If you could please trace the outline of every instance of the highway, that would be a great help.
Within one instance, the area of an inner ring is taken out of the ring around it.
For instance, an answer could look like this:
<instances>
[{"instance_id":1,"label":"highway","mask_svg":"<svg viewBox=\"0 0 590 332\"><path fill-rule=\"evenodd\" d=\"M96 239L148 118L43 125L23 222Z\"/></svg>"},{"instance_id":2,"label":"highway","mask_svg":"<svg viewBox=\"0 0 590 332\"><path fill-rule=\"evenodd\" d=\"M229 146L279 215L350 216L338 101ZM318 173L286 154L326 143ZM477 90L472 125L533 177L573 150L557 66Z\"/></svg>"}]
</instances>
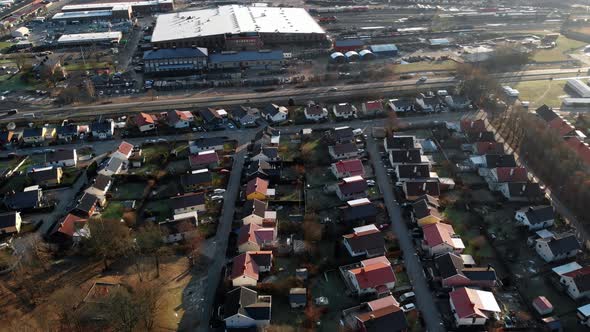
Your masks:
<instances>
[{"instance_id":1,"label":"highway","mask_svg":"<svg viewBox=\"0 0 590 332\"><path fill-rule=\"evenodd\" d=\"M257 105L269 102L287 103L288 98L293 98L299 103L309 100L324 102L334 102L363 97L378 98L402 94L406 92L411 93L456 87L461 81L453 77L433 77L422 83L418 83L414 80L408 80L368 83L349 85L335 85L322 87L294 88L281 89L264 93L256 92L248 92L209 96L173 96L169 98L158 98L154 100L77 106L66 106L58 108L40 109L41 108L21 109L18 114L0 119L0 123L21 120L55 120L91 117L99 115L114 116L141 111L160 111L176 108L226 106L246 104ZM498 74L491 75L504 84L514 83L522 81L531 81L568 78L575 77L581 73L586 75L588 67L571 69L551 69L531 70ZM223 88L218 91L223 92Z\"/></svg>"}]
</instances>

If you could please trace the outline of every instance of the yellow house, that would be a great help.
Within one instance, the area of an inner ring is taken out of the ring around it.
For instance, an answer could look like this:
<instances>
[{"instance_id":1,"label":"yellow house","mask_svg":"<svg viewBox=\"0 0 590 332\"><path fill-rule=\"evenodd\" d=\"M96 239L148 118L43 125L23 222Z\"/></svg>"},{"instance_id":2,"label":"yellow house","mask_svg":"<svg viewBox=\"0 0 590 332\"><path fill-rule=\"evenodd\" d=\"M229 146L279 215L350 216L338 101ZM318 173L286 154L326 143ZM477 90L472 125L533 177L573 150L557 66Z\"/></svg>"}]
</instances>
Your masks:
<instances>
[{"instance_id":1,"label":"yellow house","mask_svg":"<svg viewBox=\"0 0 590 332\"><path fill-rule=\"evenodd\" d=\"M53 140L56 136L56 128L54 127L44 127L44 135L46 140Z\"/></svg>"},{"instance_id":2,"label":"yellow house","mask_svg":"<svg viewBox=\"0 0 590 332\"><path fill-rule=\"evenodd\" d=\"M269 182L266 180L257 177L251 180L247 183L246 190L246 200L252 200L256 199L261 200L267 200L267 194Z\"/></svg>"},{"instance_id":3,"label":"yellow house","mask_svg":"<svg viewBox=\"0 0 590 332\"><path fill-rule=\"evenodd\" d=\"M416 200L412 205L412 218L419 226L423 226L440 222L444 219L439 211L440 206L437 199L429 195L423 195Z\"/></svg>"}]
</instances>

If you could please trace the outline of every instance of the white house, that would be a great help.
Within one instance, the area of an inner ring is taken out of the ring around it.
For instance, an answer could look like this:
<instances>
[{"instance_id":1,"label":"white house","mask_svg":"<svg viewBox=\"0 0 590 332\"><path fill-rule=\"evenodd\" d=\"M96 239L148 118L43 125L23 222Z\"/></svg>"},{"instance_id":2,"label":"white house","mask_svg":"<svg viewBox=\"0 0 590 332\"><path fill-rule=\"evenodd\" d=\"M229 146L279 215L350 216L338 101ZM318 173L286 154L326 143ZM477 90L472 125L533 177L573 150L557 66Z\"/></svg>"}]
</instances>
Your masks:
<instances>
[{"instance_id":1,"label":"white house","mask_svg":"<svg viewBox=\"0 0 590 332\"><path fill-rule=\"evenodd\" d=\"M225 325L227 329L239 329L256 328L261 331L265 326L270 325L272 306L272 300L271 296L265 295L260 295L255 291L246 287L238 287L227 293L224 300L223 314Z\"/></svg>"},{"instance_id":2,"label":"white house","mask_svg":"<svg viewBox=\"0 0 590 332\"><path fill-rule=\"evenodd\" d=\"M167 112L167 117L168 125L174 128L180 129L189 127L194 120L193 114L189 111L184 111L175 110Z\"/></svg>"},{"instance_id":3,"label":"white house","mask_svg":"<svg viewBox=\"0 0 590 332\"><path fill-rule=\"evenodd\" d=\"M98 171L98 173L109 177L120 173L123 169L124 161L118 158L113 157L109 158L109 159L104 167Z\"/></svg>"},{"instance_id":4,"label":"white house","mask_svg":"<svg viewBox=\"0 0 590 332\"><path fill-rule=\"evenodd\" d=\"M441 222L438 223L430 224L423 226L423 238L422 247L428 252L429 256L436 256L451 252L457 254L462 253L465 247L460 237L456 235L452 226Z\"/></svg>"},{"instance_id":5,"label":"white house","mask_svg":"<svg viewBox=\"0 0 590 332\"><path fill-rule=\"evenodd\" d=\"M389 261L384 255L379 257L371 258L362 261L358 264L354 264L348 268L343 268L345 278L350 282L348 283L357 295L374 294L387 294L395 287L396 277Z\"/></svg>"},{"instance_id":6,"label":"white house","mask_svg":"<svg viewBox=\"0 0 590 332\"><path fill-rule=\"evenodd\" d=\"M579 319L579 323L588 327L590 327L590 303L585 305L577 308L577 315Z\"/></svg>"},{"instance_id":7,"label":"white house","mask_svg":"<svg viewBox=\"0 0 590 332\"><path fill-rule=\"evenodd\" d=\"M68 167L73 167L77 165L77 153L76 149L69 150L64 149L62 150L58 150L54 152L50 152L45 154L45 166Z\"/></svg>"},{"instance_id":8,"label":"white house","mask_svg":"<svg viewBox=\"0 0 590 332\"><path fill-rule=\"evenodd\" d=\"M202 193L191 193L183 195L174 197L172 197L169 202L169 206L173 209L174 214L181 214L191 212L196 212L200 213L206 211L205 200L205 195Z\"/></svg>"},{"instance_id":9,"label":"white house","mask_svg":"<svg viewBox=\"0 0 590 332\"><path fill-rule=\"evenodd\" d=\"M138 128L140 132L144 132L148 131L153 130L156 128L156 121L155 117L150 114L141 112L135 116L135 123Z\"/></svg>"},{"instance_id":10,"label":"white house","mask_svg":"<svg viewBox=\"0 0 590 332\"><path fill-rule=\"evenodd\" d=\"M536 252L547 262L552 262L567 258L575 257L580 250L581 247L575 235L570 233L564 233L566 234L555 235L549 238L541 238L536 240L535 247Z\"/></svg>"},{"instance_id":11,"label":"white house","mask_svg":"<svg viewBox=\"0 0 590 332\"><path fill-rule=\"evenodd\" d=\"M210 150L221 151L224 149L224 144L225 140L221 137L204 137L193 141L189 141L189 149L191 154L198 154L199 152L210 151Z\"/></svg>"},{"instance_id":12,"label":"white house","mask_svg":"<svg viewBox=\"0 0 590 332\"><path fill-rule=\"evenodd\" d=\"M91 124L90 128L92 135L95 139L101 139L101 140L110 138L113 136L115 127L114 121L96 121Z\"/></svg>"},{"instance_id":13,"label":"white house","mask_svg":"<svg viewBox=\"0 0 590 332\"><path fill-rule=\"evenodd\" d=\"M328 117L328 112L326 108L316 104L311 104L306 107L304 111L305 118L308 120L317 121L319 121Z\"/></svg>"},{"instance_id":14,"label":"white house","mask_svg":"<svg viewBox=\"0 0 590 332\"><path fill-rule=\"evenodd\" d=\"M269 272L272 267L272 262L273 256L272 251L250 251L241 254L233 258L233 260L230 278L234 287L243 286L256 286L259 279L259 274L263 272Z\"/></svg>"},{"instance_id":15,"label":"white house","mask_svg":"<svg viewBox=\"0 0 590 332\"><path fill-rule=\"evenodd\" d=\"M573 270L566 273L561 274L560 279L560 283L564 286L567 293L572 299L577 300L584 297L588 297L590 294L590 266L585 266L578 269Z\"/></svg>"},{"instance_id":16,"label":"white house","mask_svg":"<svg viewBox=\"0 0 590 332\"><path fill-rule=\"evenodd\" d=\"M493 317L497 313L501 312L500 308L492 292L491 292L464 287L453 289L449 296L450 307L454 317L456 326L460 327L484 325L488 319Z\"/></svg>"},{"instance_id":17,"label":"white house","mask_svg":"<svg viewBox=\"0 0 590 332\"><path fill-rule=\"evenodd\" d=\"M175 243L183 240L197 234L197 219L193 216L189 216L185 218L179 218L158 223L160 228L164 234L163 241L165 243Z\"/></svg>"},{"instance_id":18,"label":"white house","mask_svg":"<svg viewBox=\"0 0 590 332\"><path fill-rule=\"evenodd\" d=\"M354 105L347 103L340 103L338 104L333 106L333 112L336 118L343 119L356 118L357 116L357 109Z\"/></svg>"},{"instance_id":19,"label":"white house","mask_svg":"<svg viewBox=\"0 0 590 332\"><path fill-rule=\"evenodd\" d=\"M551 226L554 224L555 214L553 208L550 206L531 206L518 210L515 214L515 218L518 223L525 226L530 230L537 230L546 228Z\"/></svg>"},{"instance_id":20,"label":"white house","mask_svg":"<svg viewBox=\"0 0 590 332\"><path fill-rule=\"evenodd\" d=\"M257 199L253 199L246 202L244 206L244 210L248 210L247 215L242 219L243 225L248 225L252 223L260 226L261 225L266 224L268 225L275 224L277 215L276 211L272 211L268 210L268 203Z\"/></svg>"},{"instance_id":21,"label":"white house","mask_svg":"<svg viewBox=\"0 0 590 332\"><path fill-rule=\"evenodd\" d=\"M288 110L286 107L277 105L275 104L270 104L268 105L262 109L262 117L268 121L275 123L279 123L287 120L288 114Z\"/></svg>"},{"instance_id":22,"label":"white house","mask_svg":"<svg viewBox=\"0 0 590 332\"><path fill-rule=\"evenodd\" d=\"M329 155L335 160L351 159L359 156L359 151L355 143L337 143L334 145L328 147Z\"/></svg>"}]
</instances>

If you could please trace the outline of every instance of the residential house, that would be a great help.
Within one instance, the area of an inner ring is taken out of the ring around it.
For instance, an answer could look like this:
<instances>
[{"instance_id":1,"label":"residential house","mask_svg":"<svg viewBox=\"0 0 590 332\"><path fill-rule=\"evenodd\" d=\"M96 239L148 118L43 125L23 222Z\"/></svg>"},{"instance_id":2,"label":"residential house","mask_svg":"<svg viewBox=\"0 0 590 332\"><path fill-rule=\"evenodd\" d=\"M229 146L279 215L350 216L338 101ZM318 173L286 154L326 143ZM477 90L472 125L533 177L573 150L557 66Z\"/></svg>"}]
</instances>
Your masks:
<instances>
[{"instance_id":1,"label":"residential house","mask_svg":"<svg viewBox=\"0 0 590 332\"><path fill-rule=\"evenodd\" d=\"M375 221L377 214L377 207L369 199L365 198L361 198L348 201L346 207L340 207L340 216L341 220L347 224L356 223L356 222L371 223Z\"/></svg>"},{"instance_id":2,"label":"residential house","mask_svg":"<svg viewBox=\"0 0 590 332\"><path fill-rule=\"evenodd\" d=\"M494 315L501 312L500 308L492 292L491 292L464 287L454 289L450 294L449 300L451 308L455 321L455 325L459 327L472 326L480 326L485 325L487 320L494 317Z\"/></svg>"},{"instance_id":3,"label":"residential house","mask_svg":"<svg viewBox=\"0 0 590 332\"><path fill-rule=\"evenodd\" d=\"M222 125L226 122L226 116L227 114L225 110L217 110L213 108L206 108L208 109L203 109L198 111L198 112L200 116L206 124L212 127L218 127Z\"/></svg>"},{"instance_id":4,"label":"residential house","mask_svg":"<svg viewBox=\"0 0 590 332\"><path fill-rule=\"evenodd\" d=\"M81 217L71 213L68 213L59 223L59 227L57 227L56 232L52 237L55 239L66 241L71 241L77 243L84 238L88 237L90 235L89 230L87 225L88 219Z\"/></svg>"},{"instance_id":5,"label":"residential house","mask_svg":"<svg viewBox=\"0 0 590 332\"><path fill-rule=\"evenodd\" d=\"M367 193L368 186L366 180L361 176L355 176L342 179L338 184L336 188L336 194L342 201L346 201L359 198L366 197Z\"/></svg>"},{"instance_id":6,"label":"residential house","mask_svg":"<svg viewBox=\"0 0 590 332\"><path fill-rule=\"evenodd\" d=\"M541 189L539 184L535 182L530 182L503 183L499 186L499 190L504 197L510 201L521 202L540 202L543 198L543 192Z\"/></svg>"},{"instance_id":7,"label":"residential house","mask_svg":"<svg viewBox=\"0 0 590 332\"><path fill-rule=\"evenodd\" d=\"M419 226L423 226L440 222L445 218L442 215L439 211L440 206L438 199L432 196L428 195L424 195L416 200L412 205L412 209L411 216L413 221L416 222Z\"/></svg>"},{"instance_id":8,"label":"residential house","mask_svg":"<svg viewBox=\"0 0 590 332\"><path fill-rule=\"evenodd\" d=\"M10 130L6 130L4 131L0 131L0 144L1 146L5 146L19 141L19 137L17 137L17 135L14 131ZM20 138L22 138L22 134L21 132L21 136Z\"/></svg>"},{"instance_id":9,"label":"residential house","mask_svg":"<svg viewBox=\"0 0 590 332\"><path fill-rule=\"evenodd\" d=\"M192 169L213 168L219 166L220 160L218 155L215 150L210 150L206 151L200 152L196 154L191 154L189 157L189 162Z\"/></svg>"},{"instance_id":10,"label":"residential house","mask_svg":"<svg viewBox=\"0 0 590 332\"><path fill-rule=\"evenodd\" d=\"M497 167L492 169L491 170L489 175L486 179L488 182L490 190L499 190L499 184L504 183L515 183L524 182L528 181L528 173L525 167Z\"/></svg>"},{"instance_id":11,"label":"residential house","mask_svg":"<svg viewBox=\"0 0 590 332\"><path fill-rule=\"evenodd\" d=\"M345 267L341 267L341 269L349 287L358 295L375 294L380 295L387 294L394 288L397 279L389 261L385 256L379 256L361 261L360 263Z\"/></svg>"},{"instance_id":12,"label":"residential house","mask_svg":"<svg viewBox=\"0 0 590 332\"><path fill-rule=\"evenodd\" d=\"M364 167L361 160L357 159L350 159L348 160L342 160L331 164L330 168L335 177L339 179L347 177L360 176L364 176L365 172Z\"/></svg>"},{"instance_id":13,"label":"residential house","mask_svg":"<svg viewBox=\"0 0 590 332\"><path fill-rule=\"evenodd\" d=\"M520 225L524 225L530 230L538 230L546 228L551 226L554 224L555 214L552 206L530 206L519 210L515 213L515 218Z\"/></svg>"},{"instance_id":14,"label":"residential house","mask_svg":"<svg viewBox=\"0 0 590 332\"><path fill-rule=\"evenodd\" d=\"M534 298L532 302L532 305L539 315L544 316L549 314L553 312L553 306L545 296L539 296L535 298Z\"/></svg>"},{"instance_id":15,"label":"residential house","mask_svg":"<svg viewBox=\"0 0 590 332\"><path fill-rule=\"evenodd\" d=\"M254 290L241 286L230 291L225 295L223 310L223 317L226 329L240 329L245 330L249 328L262 329L270 324L272 308L272 297L268 295L260 295Z\"/></svg>"},{"instance_id":16,"label":"residential house","mask_svg":"<svg viewBox=\"0 0 590 332\"><path fill-rule=\"evenodd\" d=\"M271 271L273 256L272 251L249 251L241 254L233 258L232 267L230 277L233 287L244 286L251 286L256 287L258 282L260 273Z\"/></svg>"},{"instance_id":17,"label":"residential house","mask_svg":"<svg viewBox=\"0 0 590 332\"><path fill-rule=\"evenodd\" d=\"M194 120L193 114L189 111L172 110L167 112L166 118L169 126L178 129L184 128L188 128Z\"/></svg>"},{"instance_id":18,"label":"residential house","mask_svg":"<svg viewBox=\"0 0 590 332\"><path fill-rule=\"evenodd\" d=\"M104 198L105 197L113 182L112 177L101 174L98 174L94 180L91 186L86 189L85 192L93 195L100 198Z\"/></svg>"},{"instance_id":19,"label":"residential house","mask_svg":"<svg viewBox=\"0 0 590 332\"><path fill-rule=\"evenodd\" d=\"M307 289L305 288L291 288L289 292L289 300L290 306L292 309L303 308L307 305Z\"/></svg>"},{"instance_id":20,"label":"residential house","mask_svg":"<svg viewBox=\"0 0 590 332\"><path fill-rule=\"evenodd\" d=\"M414 148L409 149L397 149L389 151L389 160L392 166L409 163L414 164L418 163L422 163L422 154L420 149Z\"/></svg>"},{"instance_id":21,"label":"residential house","mask_svg":"<svg viewBox=\"0 0 590 332\"><path fill-rule=\"evenodd\" d=\"M363 331L361 332L376 331L403 332L408 331L409 325L405 315L399 304L392 295L390 295L368 302L363 303L359 306L347 309L343 311L345 327L353 331Z\"/></svg>"},{"instance_id":22,"label":"residential house","mask_svg":"<svg viewBox=\"0 0 590 332\"><path fill-rule=\"evenodd\" d=\"M133 145L125 141L121 142L116 151L111 154L111 157L113 157L126 161L130 158L133 153L134 149Z\"/></svg>"},{"instance_id":23,"label":"residential house","mask_svg":"<svg viewBox=\"0 0 590 332\"><path fill-rule=\"evenodd\" d=\"M243 225L255 224L259 226L268 227L273 227L276 225L277 215L276 211L272 211L268 209L268 203L257 199L255 199L246 201L243 208L243 216L242 221Z\"/></svg>"},{"instance_id":24,"label":"residential house","mask_svg":"<svg viewBox=\"0 0 590 332\"><path fill-rule=\"evenodd\" d=\"M413 201L424 195L429 195L433 197L440 197L440 184L438 180L434 179L411 179L403 182L402 187L404 193L407 200Z\"/></svg>"},{"instance_id":25,"label":"residential house","mask_svg":"<svg viewBox=\"0 0 590 332\"><path fill-rule=\"evenodd\" d=\"M189 192L203 189L208 187L212 185L212 176L211 172L207 169L199 169L190 172L192 173L184 174L182 175L180 180L183 188L185 192Z\"/></svg>"},{"instance_id":26,"label":"residential house","mask_svg":"<svg viewBox=\"0 0 590 332\"><path fill-rule=\"evenodd\" d=\"M462 252L465 248L465 247L461 239L455 232L451 225L440 222L433 224L425 225L423 228L423 239L422 246L424 250L426 250L429 256L436 256L451 252L458 254Z\"/></svg>"},{"instance_id":27,"label":"residential house","mask_svg":"<svg viewBox=\"0 0 590 332\"><path fill-rule=\"evenodd\" d=\"M311 104L307 106L306 106L304 110L304 114L306 119L308 120L315 121L319 121L325 119L327 119L328 115L328 110L324 107L320 105L316 104Z\"/></svg>"},{"instance_id":28,"label":"residential house","mask_svg":"<svg viewBox=\"0 0 590 332\"><path fill-rule=\"evenodd\" d=\"M266 180L257 177L249 181L246 186L245 195L247 200L251 200L255 199L262 200L266 200L270 195L268 185L269 187L269 182Z\"/></svg>"},{"instance_id":29,"label":"residential house","mask_svg":"<svg viewBox=\"0 0 590 332\"><path fill-rule=\"evenodd\" d=\"M39 186L33 186L25 188L23 192L19 192L7 194L4 199L4 203L7 208L11 210L26 210L38 208L43 205L43 193Z\"/></svg>"},{"instance_id":30,"label":"residential house","mask_svg":"<svg viewBox=\"0 0 590 332\"><path fill-rule=\"evenodd\" d=\"M23 134L22 138L24 143L29 144L36 144L44 142L47 133L47 129L46 127L43 127L39 128L26 128L23 130Z\"/></svg>"},{"instance_id":31,"label":"residential house","mask_svg":"<svg viewBox=\"0 0 590 332\"><path fill-rule=\"evenodd\" d=\"M259 145L255 146L250 159L252 161L264 161L269 163L272 162L279 162L281 159L279 153L278 147L274 146L266 146Z\"/></svg>"},{"instance_id":32,"label":"residential house","mask_svg":"<svg viewBox=\"0 0 590 332\"><path fill-rule=\"evenodd\" d=\"M206 211L205 198L204 193L190 193L170 198L169 204L173 211L175 215L181 214L189 212L195 212L201 213Z\"/></svg>"},{"instance_id":33,"label":"residential house","mask_svg":"<svg viewBox=\"0 0 590 332\"><path fill-rule=\"evenodd\" d=\"M586 266L575 270L570 271L561 275L560 278L560 282L564 287L567 293L572 299L577 300L583 298L588 298L590 294L590 266Z\"/></svg>"},{"instance_id":34,"label":"residential house","mask_svg":"<svg viewBox=\"0 0 590 332\"><path fill-rule=\"evenodd\" d=\"M153 130L156 128L156 120L155 116L152 115L147 113L141 112L134 117L135 124L138 128L140 132L145 132Z\"/></svg>"},{"instance_id":35,"label":"residential house","mask_svg":"<svg viewBox=\"0 0 590 332\"><path fill-rule=\"evenodd\" d=\"M383 103L381 100L376 100L372 101L367 101L363 103L362 104L361 108L364 114L367 115L372 116L383 113L384 112Z\"/></svg>"},{"instance_id":36,"label":"residential house","mask_svg":"<svg viewBox=\"0 0 590 332\"><path fill-rule=\"evenodd\" d=\"M38 168L33 168L31 172L29 173L29 177L37 184L41 186L47 187L56 186L60 184L63 176L63 171L61 167L57 167L49 166L50 167Z\"/></svg>"},{"instance_id":37,"label":"residential house","mask_svg":"<svg viewBox=\"0 0 590 332\"><path fill-rule=\"evenodd\" d=\"M276 181L280 180L281 173L281 169L280 167L262 160L256 161L251 161L247 166L244 171L246 180L250 180L254 178L259 177L271 181Z\"/></svg>"},{"instance_id":38,"label":"residential house","mask_svg":"<svg viewBox=\"0 0 590 332\"><path fill-rule=\"evenodd\" d=\"M516 168L517 166L515 158L512 154L486 154L482 156L474 156L470 158L470 161L475 167L488 169L503 168L507 167L512 168ZM485 176L489 174L490 170L486 170L488 171L485 173L480 172L480 175ZM490 143L488 142L482 142L485 143Z\"/></svg>"},{"instance_id":39,"label":"residential house","mask_svg":"<svg viewBox=\"0 0 590 332\"><path fill-rule=\"evenodd\" d=\"M124 168L124 160L114 157L110 157L107 162L98 172L98 173L109 177L120 173Z\"/></svg>"},{"instance_id":40,"label":"residential house","mask_svg":"<svg viewBox=\"0 0 590 332\"><path fill-rule=\"evenodd\" d=\"M359 157L360 153L355 143L337 143L333 146L329 146L328 150L331 157L335 160L350 159Z\"/></svg>"},{"instance_id":41,"label":"residential house","mask_svg":"<svg viewBox=\"0 0 590 332\"><path fill-rule=\"evenodd\" d=\"M575 257L581 249L581 247L575 235L570 233L565 233L563 234L555 235L549 238L541 238L536 240L535 247L536 253L547 262L553 262L568 258Z\"/></svg>"},{"instance_id":42,"label":"residential house","mask_svg":"<svg viewBox=\"0 0 590 332\"><path fill-rule=\"evenodd\" d=\"M258 126L257 121L260 117L260 111L256 108L249 107L245 106L239 106L232 108L229 112L230 116L234 121L239 123L241 127L254 127Z\"/></svg>"},{"instance_id":43,"label":"residential house","mask_svg":"<svg viewBox=\"0 0 590 332\"><path fill-rule=\"evenodd\" d=\"M577 308L577 315L579 319L579 323L587 327L590 327L590 304L587 304Z\"/></svg>"},{"instance_id":44,"label":"residential house","mask_svg":"<svg viewBox=\"0 0 590 332\"><path fill-rule=\"evenodd\" d=\"M21 231L22 219L19 211L15 211L0 214L0 236L11 235L15 233L19 233Z\"/></svg>"},{"instance_id":45,"label":"residential house","mask_svg":"<svg viewBox=\"0 0 590 332\"><path fill-rule=\"evenodd\" d=\"M79 133L79 126L74 124L67 124L59 126L56 129L57 138L64 141L69 142L78 137Z\"/></svg>"},{"instance_id":46,"label":"residential house","mask_svg":"<svg viewBox=\"0 0 590 332\"><path fill-rule=\"evenodd\" d=\"M427 113L440 112L446 110L447 106L442 102L440 100L436 95L428 95L422 94L415 99L415 107L418 112L423 112Z\"/></svg>"},{"instance_id":47,"label":"residential house","mask_svg":"<svg viewBox=\"0 0 590 332\"><path fill-rule=\"evenodd\" d=\"M437 278L440 280L443 287L457 287L468 286L484 288L491 288L498 285L496 271L491 266L483 267L473 267L467 266L461 255L459 255L449 252L436 257L434 261L438 272Z\"/></svg>"},{"instance_id":48,"label":"residential house","mask_svg":"<svg viewBox=\"0 0 590 332\"><path fill-rule=\"evenodd\" d=\"M270 122L275 123L279 123L287 120L289 111L286 107L273 104L269 104L261 110L261 114L264 119Z\"/></svg>"},{"instance_id":49,"label":"residential house","mask_svg":"<svg viewBox=\"0 0 590 332\"><path fill-rule=\"evenodd\" d=\"M242 253L250 251L271 250L277 243L277 232L276 227L264 227L254 223L250 223L248 224L244 224L240 229L237 240L238 252Z\"/></svg>"},{"instance_id":50,"label":"residential house","mask_svg":"<svg viewBox=\"0 0 590 332\"><path fill-rule=\"evenodd\" d=\"M397 113L414 112L416 111L414 100L408 99L389 99L388 103L388 107L393 111Z\"/></svg>"},{"instance_id":51,"label":"residential house","mask_svg":"<svg viewBox=\"0 0 590 332\"><path fill-rule=\"evenodd\" d=\"M343 235L343 242L345 247L348 251L349 255L353 257L357 257L361 256L367 258L385 255L385 243L383 235L379 229L373 224L369 225L353 228L353 233Z\"/></svg>"},{"instance_id":52,"label":"residential house","mask_svg":"<svg viewBox=\"0 0 590 332\"><path fill-rule=\"evenodd\" d=\"M393 134L387 136L384 140L384 147L387 152L394 150L420 149L420 145L417 142L415 136L405 135L397 135Z\"/></svg>"},{"instance_id":53,"label":"residential house","mask_svg":"<svg viewBox=\"0 0 590 332\"><path fill-rule=\"evenodd\" d=\"M92 122L90 126L90 128L92 135L95 139L107 139L111 138L114 134L115 125L113 121L105 121L97 120L99 121Z\"/></svg>"},{"instance_id":54,"label":"residential house","mask_svg":"<svg viewBox=\"0 0 590 332\"><path fill-rule=\"evenodd\" d=\"M45 164L46 166L73 167L77 166L77 153L76 149L60 149L53 152L46 153L44 156Z\"/></svg>"},{"instance_id":55,"label":"residential house","mask_svg":"<svg viewBox=\"0 0 590 332\"><path fill-rule=\"evenodd\" d=\"M423 179L430 178L430 163L417 163L415 164L398 164L394 166L394 170L398 181L405 181L411 179Z\"/></svg>"},{"instance_id":56,"label":"residential house","mask_svg":"<svg viewBox=\"0 0 590 332\"><path fill-rule=\"evenodd\" d=\"M224 145L225 139L221 137L204 137L189 142L189 149L191 154L197 154L201 152L210 151L212 150L217 151L224 151Z\"/></svg>"},{"instance_id":57,"label":"residential house","mask_svg":"<svg viewBox=\"0 0 590 332\"><path fill-rule=\"evenodd\" d=\"M488 154L497 155L504 155L504 146L502 143L494 142L475 142L472 146L472 152L477 155L484 155Z\"/></svg>"},{"instance_id":58,"label":"residential house","mask_svg":"<svg viewBox=\"0 0 590 332\"><path fill-rule=\"evenodd\" d=\"M88 193L84 193L73 210L75 214L77 214L82 217L91 217L95 213L96 209L99 205L102 205L100 199L96 196Z\"/></svg>"},{"instance_id":59,"label":"residential house","mask_svg":"<svg viewBox=\"0 0 590 332\"><path fill-rule=\"evenodd\" d=\"M463 119L460 123L460 128L461 132L466 133L480 133L485 132L487 131L486 126L485 120L481 119L472 120L470 119Z\"/></svg>"},{"instance_id":60,"label":"residential house","mask_svg":"<svg viewBox=\"0 0 590 332\"><path fill-rule=\"evenodd\" d=\"M162 231L163 235L163 242L168 244L173 243L179 242L196 235L198 231L197 227L198 221L196 214L193 213L180 216L181 217L176 217L172 220L167 220L159 223L159 227Z\"/></svg>"},{"instance_id":61,"label":"residential house","mask_svg":"<svg viewBox=\"0 0 590 332\"><path fill-rule=\"evenodd\" d=\"M357 116L357 108L353 105L349 103L340 103L333 106L333 112L336 118L339 119L345 119L356 118Z\"/></svg>"},{"instance_id":62,"label":"residential house","mask_svg":"<svg viewBox=\"0 0 590 332\"><path fill-rule=\"evenodd\" d=\"M479 142L495 142L496 140L495 135L493 132L489 131L485 131L483 132L468 132L467 135L469 141L474 143Z\"/></svg>"},{"instance_id":63,"label":"residential house","mask_svg":"<svg viewBox=\"0 0 590 332\"><path fill-rule=\"evenodd\" d=\"M336 143L350 143L354 142L355 138L354 130L351 128L347 126L342 126L344 127L337 127L330 131L330 134Z\"/></svg>"}]
</instances>

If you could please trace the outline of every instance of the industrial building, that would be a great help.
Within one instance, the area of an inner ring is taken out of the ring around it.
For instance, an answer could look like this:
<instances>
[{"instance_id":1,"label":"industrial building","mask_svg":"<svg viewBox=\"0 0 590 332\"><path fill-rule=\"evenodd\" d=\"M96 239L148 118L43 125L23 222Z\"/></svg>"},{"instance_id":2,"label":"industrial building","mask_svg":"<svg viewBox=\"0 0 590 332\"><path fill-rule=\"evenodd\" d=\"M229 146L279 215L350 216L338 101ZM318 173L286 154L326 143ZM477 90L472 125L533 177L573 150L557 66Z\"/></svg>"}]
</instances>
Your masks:
<instances>
[{"instance_id":1,"label":"industrial building","mask_svg":"<svg viewBox=\"0 0 590 332\"><path fill-rule=\"evenodd\" d=\"M121 2L101 3L96 3L72 5L67 5L61 8L61 12L98 11L110 10L113 11L128 6L132 13L145 13L168 12L174 10L174 5L173 0L150 0L146 1Z\"/></svg>"},{"instance_id":2,"label":"industrial building","mask_svg":"<svg viewBox=\"0 0 590 332\"><path fill-rule=\"evenodd\" d=\"M344 63L346 60L345 56L343 53L339 52L335 52L330 55L330 57L332 62L337 63Z\"/></svg>"},{"instance_id":3,"label":"industrial building","mask_svg":"<svg viewBox=\"0 0 590 332\"><path fill-rule=\"evenodd\" d=\"M561 105L560 110L566 112L590 112L590 98L564 98Z\"/></svg>"},{"instance_id":4,"label":"industrial building","mask_svg":"<svg viewBox=\"0 0 590 332\"><path fill-rule=\"evenodd\" d=\"M570 92L581 98L590 98L590 86L589 86L580 80L578 79L568 79L566 83L566 89Z\"/></svg>"},{"instance_id":5,"label":"industrial building","mask_svg":"<svg viewBox=\"0 0 590 332\"><path fill-rule=\"evenodd\" d=\"M342 40L336 40L334 43L333 47L334 51L344 53L350 51L355 51L364 47L364 41L359 39L344 39Z\"/></svg>"},{"instance_id":6,"label":"industrial building","mask_svg":"<svg viewBox=\"0 0 590 332\"><path fill-rule=\"evenodd\" d=\"M68 12L56 13L52 18L53 21L57 21L69 23L78 22L90 22L98 20L115 21L120 21L129 20L131 17L131 7L127 6L123 6L119 7L116 7L112 10L78 11L72 11Z\"/></svg>"},{"instance_id":7,"label":"industrial building","mask_svg":"<svg viewBox=\"0 0 590 332\"><path fill-rule=\"evenodd\" d=\"M371 45L369 46L369 50L375 55L379 57L394 57L398 55L398 49L396 45L394 44L378 44L376 45Z\"/></svg>"},{"instance_id":8,"label":"industrial building","mask_svg":"<svg viewBox=\"0 0 590 332\"><path fill-rule=\"evenodd\" d=\"M278 50L271 51L253 51L231 52L225 52L209 55L209 69L234 69L253 68L266 69L279 68L284 65L284 55L282 51Z\"/></svg>"},{"instance_id":9,"label":"industrial building","mask_svg":"<svg viewBox=\"0 0 590 332\"><path fill-rule=\"evenodd\" d=\"M101 43L114 44L119 43L122 37L122 33L119 31L115 32L88 33L74 34L70 34L62 35L57 41L59 45L66 46L88 45Z\"/></svg>"},{"instance_id":10,"label":"industrial building","mask_svg":"<svg viewBox=\"0 0 590 332\"><path fill-rule=\"evenodd\" d=\"M208 49L202 48L179 48L177 49L162 49L146 51L143 56L144 64L144 73L150 73L189 72L200 71L207 68Z\"/></svg>"},{"instance_id":11,"label":"industrial building","mask_svg":"<svg viewBox=\"0 0 590 332\"><path fill-rule=\"evenodd\" d=\"M304 8L254 7L250 7L238 5L227 5L219 7L159 15L150 41L156 46L161 48L188 47L198 46L210 49L241 50L254 50L259 49L264 45L286 43L290 44L303 43L318 43L326 40L326 33L308 13Z\"/></svg>"},{"instance_id":12,"label":"industrial building","mask_svg":"<svg viewBox=\"0 0 590 332\"><path fill-rule=\"evenodd\" d=\"M361 59L364 61L374 60L377 57L369 50L366 49L362 50L358 53Z\"/></svg>"}]
</instances>

